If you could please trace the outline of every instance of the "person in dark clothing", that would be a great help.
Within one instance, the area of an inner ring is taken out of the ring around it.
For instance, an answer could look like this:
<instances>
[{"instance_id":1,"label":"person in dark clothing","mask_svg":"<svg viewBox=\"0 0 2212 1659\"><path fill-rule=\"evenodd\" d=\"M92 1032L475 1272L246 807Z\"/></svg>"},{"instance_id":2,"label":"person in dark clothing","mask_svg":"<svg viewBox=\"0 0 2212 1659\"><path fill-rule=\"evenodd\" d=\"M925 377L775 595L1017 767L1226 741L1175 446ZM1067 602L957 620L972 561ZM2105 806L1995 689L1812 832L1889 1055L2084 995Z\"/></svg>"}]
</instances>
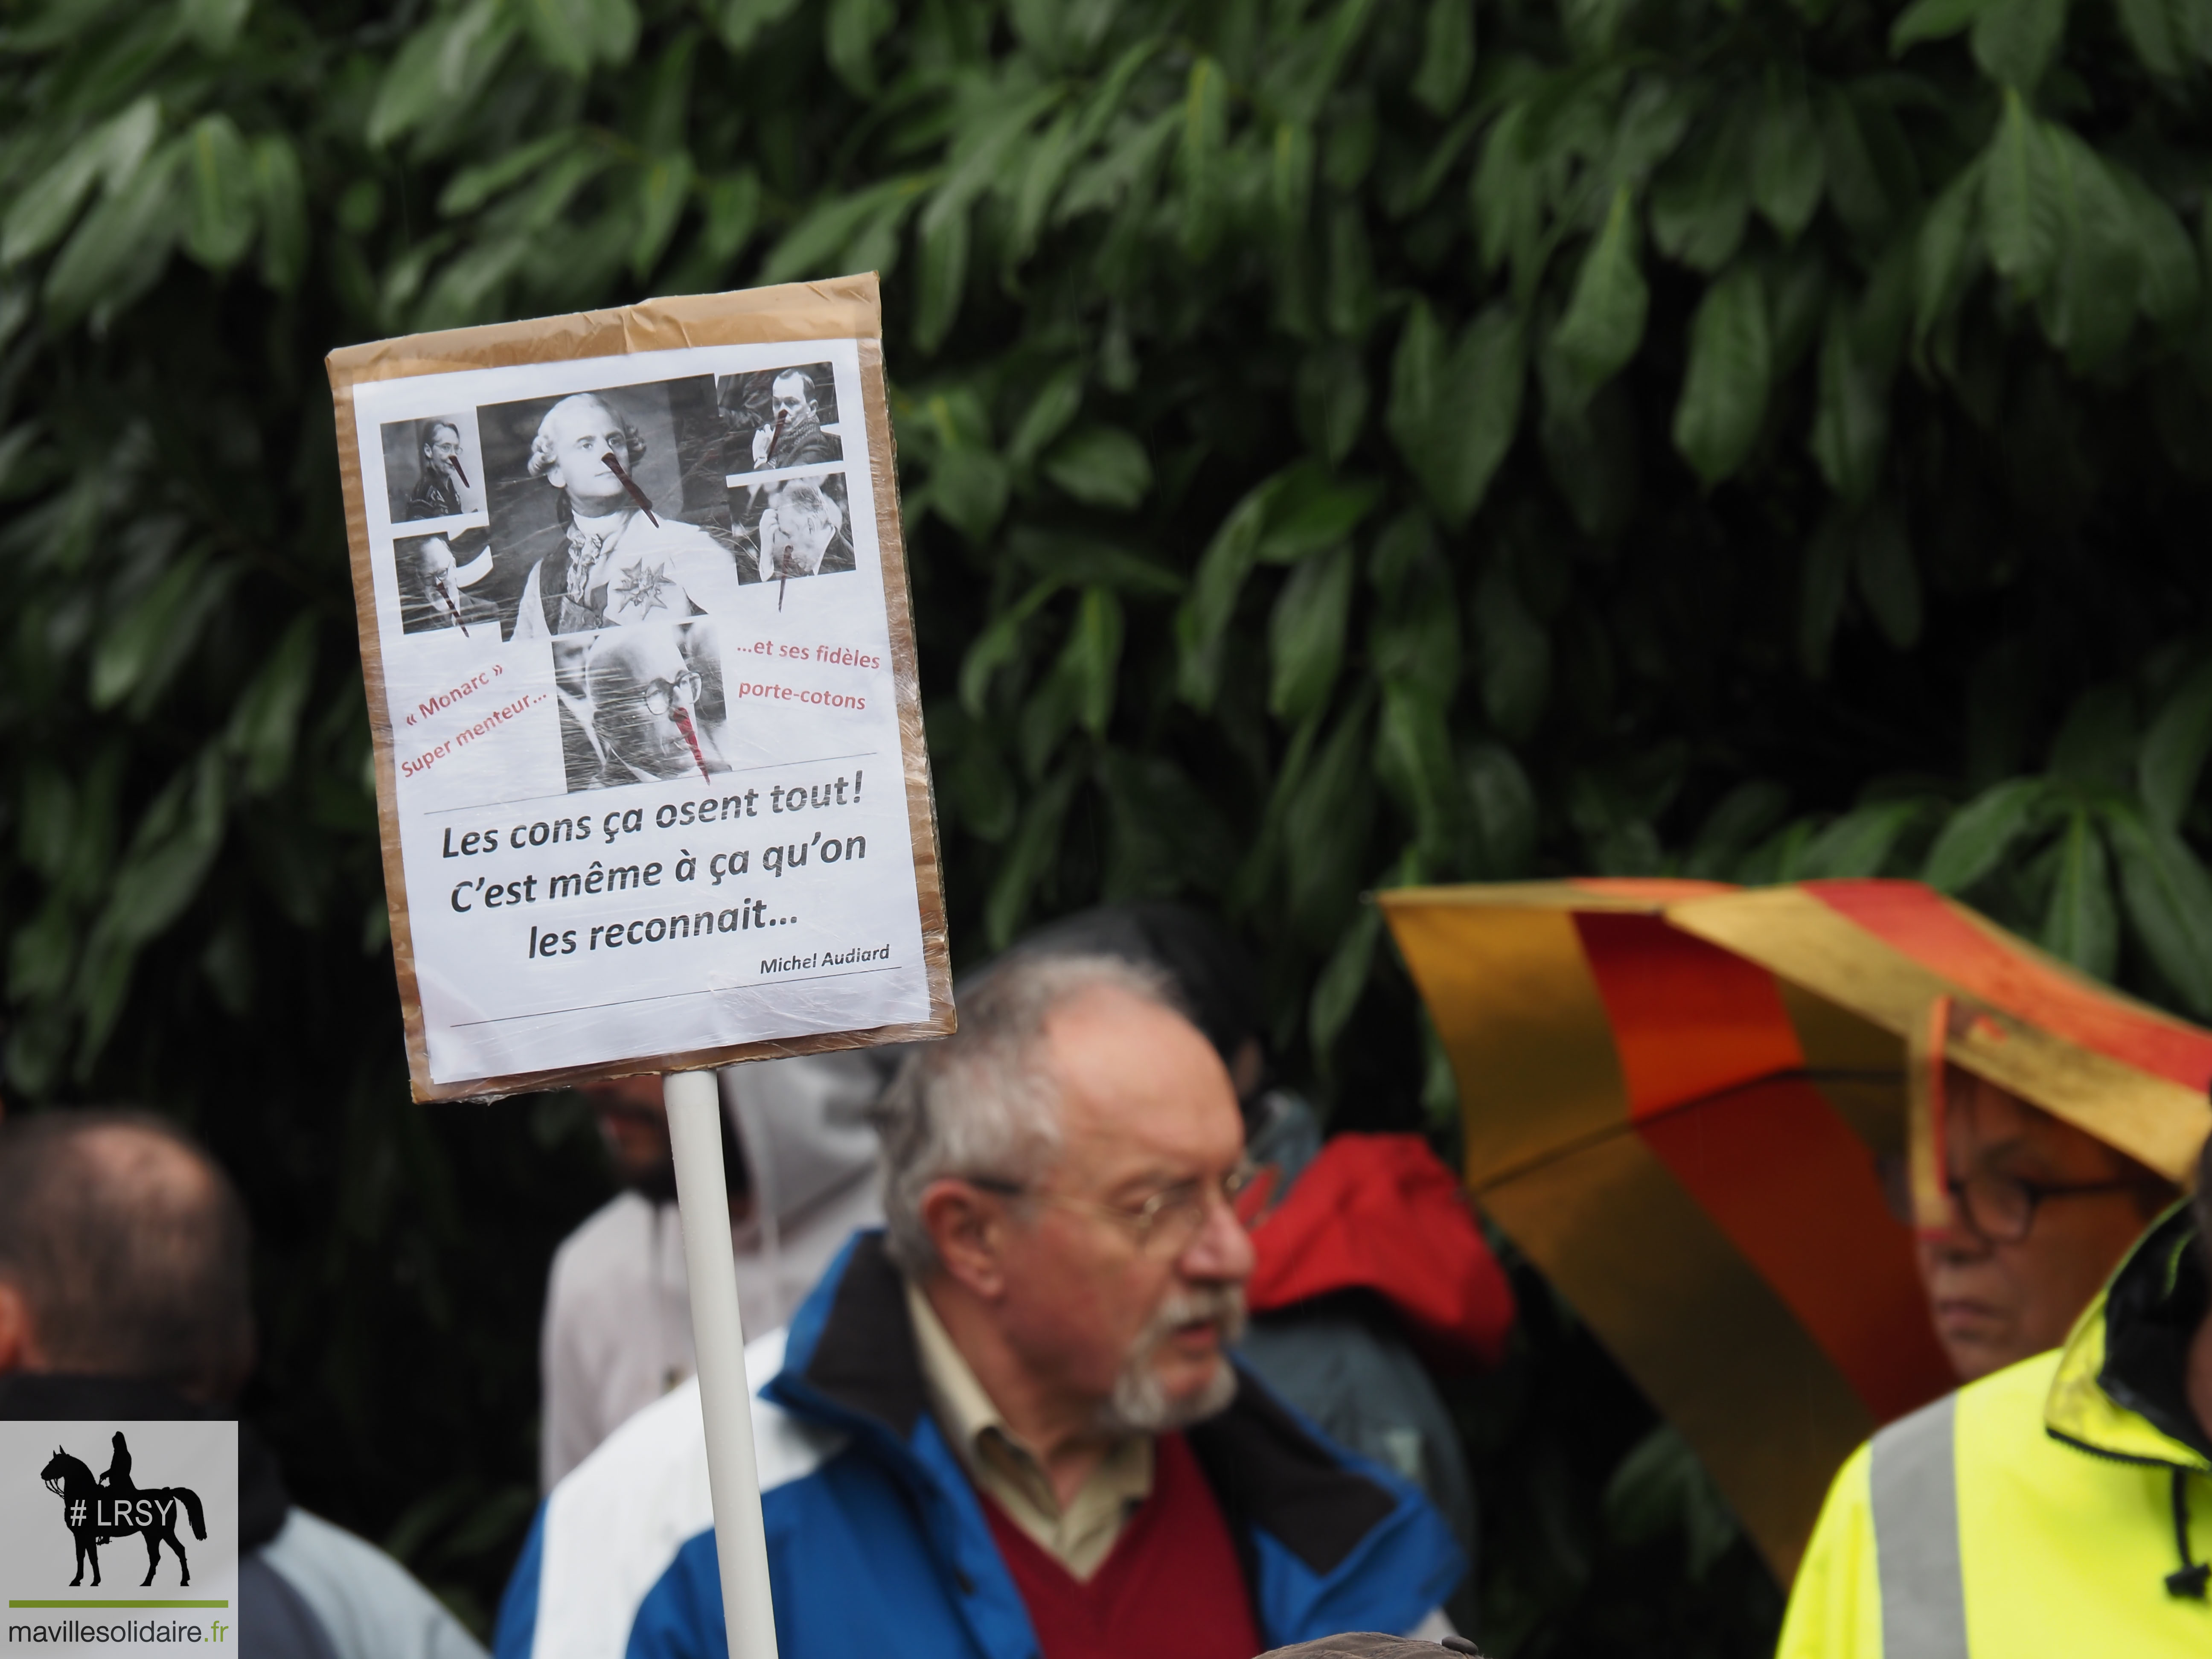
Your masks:
<instances>
[{"instance_id":1,"label":"person in dark clothing","mask_svg":"<svg viewBox=\"0 0 2212 1659\"><path fill-rule=\"evenodd\" d=\"M0 1127L0 1419L231 1420L256 1349L248 1282L249 1224L234 1188L209 1157L175 1127L141 1112L52 1111ZM240 1659L482 1659L482 1650L434 1598L386 1554L291 1503L276 1459L247 1423L239 1421ZM113 1490L131 1490L131 1457L119 1431L106 1480Z\"/></svg>"},{"instance_id":2,"label":"person in dark clothing","mask_svg":"<svg viewBox=\"0 0 2212 1659\"><path fill-rule=\"evenodd\" d=\"M779 374L770 386L769 422L757 428L751 440L751 458L755 469L803 467L833 463L841 459L841 446L819 425L818 405L812 377L806 370L793 368Z\"/></svg>"},{"instance_id":3,"label":"person in dark clothing","mask_svg":"<svg viewBox=\"0 0 2212 1659\"><path fill-rule=\"evenodd\" d=\"M405 522L459 515L468 509L462 497L459 459L462 446L459 427L450 420L439 418L422 422L420 445L421 467L405 505Z\"/></svg>"},{"instance_id":4,"label":"person in dark clothing","mask_svg":"<svg viewBox=\"0 0 2212 1659\"><path fill-rule=\"evenodd\" d=\"M125 1434L118 1430L112 1437L112 1452L109 1467L100 1479L102 1487L113 1493L127 1493L136 1490L131 1479L132 1460Z\"/></svg>"}]
</instances>

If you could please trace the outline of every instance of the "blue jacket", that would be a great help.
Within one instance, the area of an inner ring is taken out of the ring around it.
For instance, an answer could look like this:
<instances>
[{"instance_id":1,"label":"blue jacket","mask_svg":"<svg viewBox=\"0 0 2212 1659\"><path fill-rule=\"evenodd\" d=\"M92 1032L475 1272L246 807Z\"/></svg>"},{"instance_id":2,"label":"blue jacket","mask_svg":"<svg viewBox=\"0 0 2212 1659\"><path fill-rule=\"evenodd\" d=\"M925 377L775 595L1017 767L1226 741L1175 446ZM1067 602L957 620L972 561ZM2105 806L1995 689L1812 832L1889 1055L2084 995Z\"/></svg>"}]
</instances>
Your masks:
<instances>
[{"instance_id":1,"label":"blue jacket","mask_svg":"<svg viewBox=\"0 0 2212 1659\"><path fill-rule=\"evenodd\" d=\"M785 1659L843 1659L854 1653L896 1650L905 1659L1036 1659L1040 1648L1016 1586L1000 1559L973 1488L929 1411L901 1280L876 1231L857 1235L795 1316L776 1367L764 1341L747 1352L757 1386L755 1424L780 1652ZM1246 1374L1230 1408L1185 1433L1237 1538L1259 1628L1271 1648L1347 1631L1410 1632L1442 1603L1464 1572L1464 1560L1444 1522L1409 1483L1331 1444ZM623 1644L628 1659L727 1659L712 1526L684 1536L648 1586L644 1579L657 1550L621 1516L655 1480L648 1431L682 1421L684 1434L659 1431L670 1446L697 1438L696 1394L647 1408L562 1484L542 1508L501 1605L495 1659L622 1659L607 1649L623 1607L635 1604ZM696 1512L705 1482L660 1453Z\"/></svg>"}]
</instances>

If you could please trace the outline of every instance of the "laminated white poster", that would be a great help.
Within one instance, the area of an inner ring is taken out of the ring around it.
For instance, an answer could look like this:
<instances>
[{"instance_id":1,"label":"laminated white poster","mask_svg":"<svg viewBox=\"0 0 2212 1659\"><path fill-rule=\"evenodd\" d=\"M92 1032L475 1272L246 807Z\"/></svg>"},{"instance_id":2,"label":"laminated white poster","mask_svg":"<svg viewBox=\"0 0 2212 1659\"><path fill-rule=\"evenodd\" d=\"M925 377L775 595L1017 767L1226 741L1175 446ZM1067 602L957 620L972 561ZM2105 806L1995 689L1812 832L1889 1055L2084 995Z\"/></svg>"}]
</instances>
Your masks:
<instances>
[{"instance_id":1,"label":"laminated white poster","mask_svg":"<svg viewBox=\"0 0 2212 1659\"><path fill-rule=\"evenodd\" d=\"M550 1082L940 1033L951 1024L935 841L872 277L381 343L332 355L397 962L418 1098L489 1095Z\"/></svg>"}]
</instances>

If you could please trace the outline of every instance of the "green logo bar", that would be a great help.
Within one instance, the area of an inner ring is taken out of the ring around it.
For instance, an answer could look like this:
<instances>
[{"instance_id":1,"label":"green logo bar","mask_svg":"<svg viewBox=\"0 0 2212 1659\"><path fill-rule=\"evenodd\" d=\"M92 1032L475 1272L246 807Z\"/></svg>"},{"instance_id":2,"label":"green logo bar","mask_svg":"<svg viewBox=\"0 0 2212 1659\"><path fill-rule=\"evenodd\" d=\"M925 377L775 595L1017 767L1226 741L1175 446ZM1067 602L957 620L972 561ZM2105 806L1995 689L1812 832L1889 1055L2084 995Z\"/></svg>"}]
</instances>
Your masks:
<instances>
[{"instance_id":1,"label":"green logo bar","mask_svg":"<svg viewBox=\"0 0 2212 1659\"><path fill-rule=\"evenodd\" d=\"M227 1609L230 1603L226 1600L96 1600L10 1599L8 1605L10 1608L56 1609Z\"/></svg>"}]
</instances>

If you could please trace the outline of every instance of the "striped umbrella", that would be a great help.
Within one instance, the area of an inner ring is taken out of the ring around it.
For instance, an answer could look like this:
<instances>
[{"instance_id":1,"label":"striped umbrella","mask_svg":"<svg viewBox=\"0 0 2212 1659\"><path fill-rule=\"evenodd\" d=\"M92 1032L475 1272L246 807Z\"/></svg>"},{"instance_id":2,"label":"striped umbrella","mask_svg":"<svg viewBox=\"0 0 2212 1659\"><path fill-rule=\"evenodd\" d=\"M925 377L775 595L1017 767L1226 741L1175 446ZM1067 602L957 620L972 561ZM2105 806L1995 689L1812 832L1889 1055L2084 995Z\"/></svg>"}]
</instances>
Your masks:
<instances>
[{"instance_id":1,"label":"striped umbrella","mask_svg":"<svg viewBox=\"0 0 2212 1659\"><path fill-rule=\"evenodd\" d=\"M2104 988L1920 883L1852 879L1747 890L1686 881L1589 880L1395 890L1379 898L1454 1066L1462 1100L1468 1182L1477 1200L1564 1294L1696 1450L1779 1577L1789 1582L1834 1470L1871 1431L1953 1386L1916 1278L1910 1231L1889 1213L1875 1160L1907 1151L1909 1079L1944 1057L2070 1121L2180 1182L2211 1126L2212 1035Z\"/></svg>"}]
</instances>

